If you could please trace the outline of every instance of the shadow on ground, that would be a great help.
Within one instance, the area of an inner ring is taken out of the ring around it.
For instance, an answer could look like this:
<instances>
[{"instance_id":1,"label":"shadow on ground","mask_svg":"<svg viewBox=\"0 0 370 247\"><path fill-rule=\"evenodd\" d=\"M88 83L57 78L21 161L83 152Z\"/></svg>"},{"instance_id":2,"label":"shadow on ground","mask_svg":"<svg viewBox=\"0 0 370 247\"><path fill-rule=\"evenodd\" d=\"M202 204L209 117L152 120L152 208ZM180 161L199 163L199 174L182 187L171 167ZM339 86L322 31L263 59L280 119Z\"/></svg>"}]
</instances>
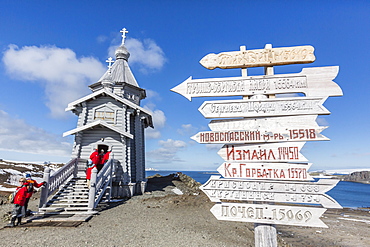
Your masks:
<instances>
[{"instance_id":1,"label":"shadow on ground","mask_svg":"<svg viewBox=\"0 0 370 247\"><path fill-rule=\"evenodd\" d=\"M164 187L165 188L168 186L175 186L173 182L173 180L179 180L177 174L171 174L166 176L162 176L158 174L155 175L150 177L148 177L146 192L160 191L164 191Z\"/></svg>"}]
</instances>

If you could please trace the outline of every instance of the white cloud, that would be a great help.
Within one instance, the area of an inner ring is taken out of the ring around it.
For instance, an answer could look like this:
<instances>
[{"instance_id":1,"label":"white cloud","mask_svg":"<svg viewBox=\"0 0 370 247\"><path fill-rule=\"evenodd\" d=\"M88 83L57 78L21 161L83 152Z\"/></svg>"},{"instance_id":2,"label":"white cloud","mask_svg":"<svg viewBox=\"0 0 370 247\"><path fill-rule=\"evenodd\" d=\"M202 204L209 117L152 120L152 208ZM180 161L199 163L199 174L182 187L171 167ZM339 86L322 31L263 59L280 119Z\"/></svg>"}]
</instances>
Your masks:
<instances>
[{"instance_id":1,"label":"white cloud","mask_svg":"<svg viewBox=\"0 0 370 247\"><path fill-rule=\"evenodd\" d=\"M176 131L178 132L178 133L182 135L194 135L196 132L197 130L198 129L190 124L184 124L180 126L182 127Z\"/></svg>"},{"instance_id":2,"label":"white cloud","mask_svg":"<svg viewBox=\"0 0 370 247\"><path fill-rule=\"evenodd\" d=\"M159 93L155 91L148 89L146 89L146 95L147 95L146 99L149 100L162 100L162 99Z\"/></svg>"},{"instance_id":3,"label":"white cloud","mask_svg":"<svg viewBox=\"0 0 370 247\"><path fill-rule=\"evenodd\" d=\"M161 137L161 135L160 130L164 128L166 121L166 117L163 111L162 111L158 109L151 110L147 105L143 107L152 113L150 114L152 115L154 128L150 128L150 127L145 129L146 134L146 138L151 139L157 139Z\"/></svg>"},{"instance_id":4,"label":"white cloud","mask_svg":"<svg viewBox=\"0 0 370 247\"><path fill-rule=\"evenodd\" d=\"M125 42L126 47L130 53L129 64L134 66L137 65L142 73L147 73L160 70L164 65L166 61L165 55L162 49L158 46L154 40L150 39L145 39L142 41L132 38L127 38ZM109 56L114 57L115 51L119 45L112 45L108 50Z\"/></svg>"},{"instance_id":5,"label":"white cloud","mask_svg":"<svg viewBox=\"0 0 370 247\"><path fill-rule=\"evenodd\" d=\"M104 35L101 35L96 38L96 39L98 43L103 43L108 40L108 37Z\"/></svg>"},{"instance_id":6,"label":"white cloud","mask_svg":"<svg viewBox=\"0 0 370 247\"><path fill-rule=\"evenodd\" d=\"M326 118L324 117L319 117L316 119L316 123L317 122L319 126L329 126L329 124Z\"/></svg>"},{"instance_id":7,"label":"white cloud","mask_svg":"<svg viewBox=\"0 0 370 247\"><path fill-rule=\"evenodd\" d=\"M52 117L57 118L65 118L67 115L64 110L69 103L81 97L89 92L87 86L99 79L101 75L105 72L104 66L96 59L92 57L85 57L77 58L75 52L67 48L64 49L53 46L25 46L21 48L15 45L10 45L4 54L3 59L6 69L12 78L28 81L37 81L45 88L46 100L46 104L50 111Z\"/></svg>"},{"instance_id":8,"label":"white cloud","mask_svg":"<svg viewBox=\"0 0 370 247\"><path fill-rule=\"evenodd\" d=\"M166 123L166 117L164 112L158 109L156 109L156 105L152 102L156 100L161 100L161 99L160 95L156 92L152 90L146 90L147 94L147 96L146 100L149 101L142 107L147 110L151 113L153 120L154 129L152 128L146 128L145 130L147 139L157 139L161 137L161 133L160 131L165 127Z\"/></svg>"},{"instance_id":9,"label":"white cloud","mask_svg":"<svg viewBox=\"0 0 370 247\"><path fill-rule=\"evenodd\" d=\"M28 153L48 155L63 156L70 156L72 148L72 144L64 141L63 142L62 138L54 134L48 133L44 130L27 124L21 119L12 118L9 114L4 111L0 110L0 149L5 150Z\"/></svg>"},{"instance_id":10,"label":"white cloud","mask_svg":"<svg viewBox=\"0 0 370 247\"><path fill-rule=\"evenodd\" d=\"M207 150L212 151L218 152L222 147L224 144L207 144L205 145Z\"/></svg>"},{"instance_id":11,"label":"white cloud","mask_svg":"<svg viewBox=\"0 0 370 247\"><path fill-rule=\"evenodd\" d=\"M175 162L173 161L181 162L182 160L177 157L177 152L187 147L186 143L180 140L176 140L168 139L166 141L160 140L157 144L161 147L159 148L151 151L147 153L147 159L149 163L166 163Z\"/></svg>"}]
</instances>

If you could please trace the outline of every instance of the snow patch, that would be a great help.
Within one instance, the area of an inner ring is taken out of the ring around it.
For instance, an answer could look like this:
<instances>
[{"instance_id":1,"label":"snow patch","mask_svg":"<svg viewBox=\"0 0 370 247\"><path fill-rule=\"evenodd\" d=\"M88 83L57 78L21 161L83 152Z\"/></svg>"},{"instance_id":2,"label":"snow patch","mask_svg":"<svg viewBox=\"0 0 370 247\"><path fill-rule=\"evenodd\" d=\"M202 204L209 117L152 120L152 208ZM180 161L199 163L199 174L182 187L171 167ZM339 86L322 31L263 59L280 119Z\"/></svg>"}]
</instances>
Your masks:
<instances>
[{"instance_id":1,"label":"snow patch","mask_svg":"<svg viewBox=\"0 0 370 247\"><path fill-rule=\"evenodd\" d=\"M180 189L176 188L175 188L171 190L173 191L171 192L173 192L178 195L183 195L183 193Z\"/></svg>"},{"instance_id":2,"label":"snow patch","mask_svg":"<svg viewBox=\"0 0 370 247\"><path fill-rule=\"evenodd\" d=\"M17 189L15 188L11 188L3 187L1 184L0 187L0 191L4 191L13 192Z\"/></svg>"}]
</instances>

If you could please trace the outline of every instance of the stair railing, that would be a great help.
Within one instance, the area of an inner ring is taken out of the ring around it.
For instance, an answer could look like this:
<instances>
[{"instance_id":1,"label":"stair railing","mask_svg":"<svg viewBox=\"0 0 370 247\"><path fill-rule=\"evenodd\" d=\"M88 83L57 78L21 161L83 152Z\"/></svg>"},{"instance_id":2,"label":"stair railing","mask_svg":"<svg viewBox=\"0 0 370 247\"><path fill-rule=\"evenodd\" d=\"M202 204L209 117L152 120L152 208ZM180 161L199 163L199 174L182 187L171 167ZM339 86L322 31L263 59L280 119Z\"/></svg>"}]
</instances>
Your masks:
<instances>
[{"instance_id":1,"label":"stair railing","mask_svg":"<svg viewBox=\"0 0 370 247\"><path fill-rule=\"evenodd\" d=\"M110 200L111 195L112 181L114 166L114 159L109 159L104 165L102 169L101 169L99 173L97 173L97 169L95 167L92 171L90 183L89 196L89 201L88 205L89 211L93 211L94 207L95 209L105 194L106 191L108 187L110 187L109 191L108 200Z\"/></svg>"},{"instance_id":2,"label":"stair railing","mask_svg":"<svg viewBox=\"0 0 370 247\"><path fill-rule=\"evenodd\" d=\"M70 161L52 175L50 175L50 173L51 169L49 167L45 167L44 171L43 180L47 182L43 187L41 191L39 206L39 208L45 207L46 206L48 197L52 194L58 189L61 188L59 187L67 182L68 182L69 178L78 176L77 175L77 167L79 159L75 158Z\"/></svg>"}]
</instances>

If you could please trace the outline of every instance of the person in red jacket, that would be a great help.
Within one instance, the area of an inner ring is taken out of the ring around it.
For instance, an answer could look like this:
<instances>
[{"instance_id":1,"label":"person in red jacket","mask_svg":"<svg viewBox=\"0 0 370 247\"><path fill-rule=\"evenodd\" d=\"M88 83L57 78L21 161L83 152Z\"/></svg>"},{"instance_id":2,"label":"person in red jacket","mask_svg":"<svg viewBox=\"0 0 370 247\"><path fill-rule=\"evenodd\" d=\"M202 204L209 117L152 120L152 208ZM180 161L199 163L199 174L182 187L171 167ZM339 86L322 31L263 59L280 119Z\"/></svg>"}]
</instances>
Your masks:
<instances>
[{"instance_id":1,"label":"person in red jacket","mask_svg":"<svg viewBox=\"0 0 370 247\"><path fill-rule=\"evenodd\" d=\"M93 153L90 155L90 159L97 169L99 173L101 169L102 169L104 165L109 159L109 158L111 151L104 152L106 151L103 149L100 150L100 154L96 148Z\"/></svg>"},{"instance_id":2,"label":"person in red jacket","mask_svg":"<svg viewBox=\"0 0 370 247\"><path fill-rule=\"evenodd\" d=\"M30 174L26 174L26 179L28 184L29 182L29 190L26 197L26 201L24 207L26 217L32 214L28 211L28 204L30 199L35 191L34 187L35 188L39 188L45 184L47 183L44 181L40 183L37 183L37 181L33 179L32 179Z\"/></svg>"},{"instance_id":3,"label":"person in red jacket","mask_svg":"<svg viewBox=\"0 0 370 247\"><path fill-rule=\"evenodd\" d=\"M97 149L96 148L92 154L91 152L90 159L94 165L97 165L99 162L100 158L99 153Z\"/></svg>"},{"instance_id":4,"label":"person in red jacket","mask_svg":"<svg viewBox=\"0 0 370 247\"><path fill-rule=\"evenodd\" d=\"M12 213L12 217L9 226L13 227L17 225L20 225L24 210L24 206L26 201L26 197L29 189L29 185L27 182L26 178L22 178L18 181L21 183L21 186L17 187L16 191L17 191L14 197L14 203L13 201L14 207ZM17 220L17 223L14 222Z\"/></svg>"},{"instance_id":5,"label":"person in red jacket","mask_svg":"<svg viewBox=\"0 0 370 247\"><path fill-rule=\"evenodd\" d=\"M101 169L102 169L105 163L109 158L110 151L106 153L105 153L104 149L101 149L99 153L97 149L90 155L90 159L95 166L96 164L96 167L98 170L99 173Z\"/></svg>"},{"instance_id":6,"label":"person in red jacket","mask_svg":"<svg viewBox=\"0 0 370 247\"><path fill-rule=\"evenodd\" d=\"M109 159L109 158L111 151L107 151L103 156L101 163L104 165Z\"/></svg>"},{"instance_id":7,"label":"person in red jacket","mask_svg":"<svg viewBox=\"0 0 370 247\"><path fill-rule=\"evenodd\" d=\"M89 162L88 167L86 171L86 176L88 188L90 188L90 183L92 171L93 168L96 168L96 165L91 162Z\"/></svg>"}]
</instances>

